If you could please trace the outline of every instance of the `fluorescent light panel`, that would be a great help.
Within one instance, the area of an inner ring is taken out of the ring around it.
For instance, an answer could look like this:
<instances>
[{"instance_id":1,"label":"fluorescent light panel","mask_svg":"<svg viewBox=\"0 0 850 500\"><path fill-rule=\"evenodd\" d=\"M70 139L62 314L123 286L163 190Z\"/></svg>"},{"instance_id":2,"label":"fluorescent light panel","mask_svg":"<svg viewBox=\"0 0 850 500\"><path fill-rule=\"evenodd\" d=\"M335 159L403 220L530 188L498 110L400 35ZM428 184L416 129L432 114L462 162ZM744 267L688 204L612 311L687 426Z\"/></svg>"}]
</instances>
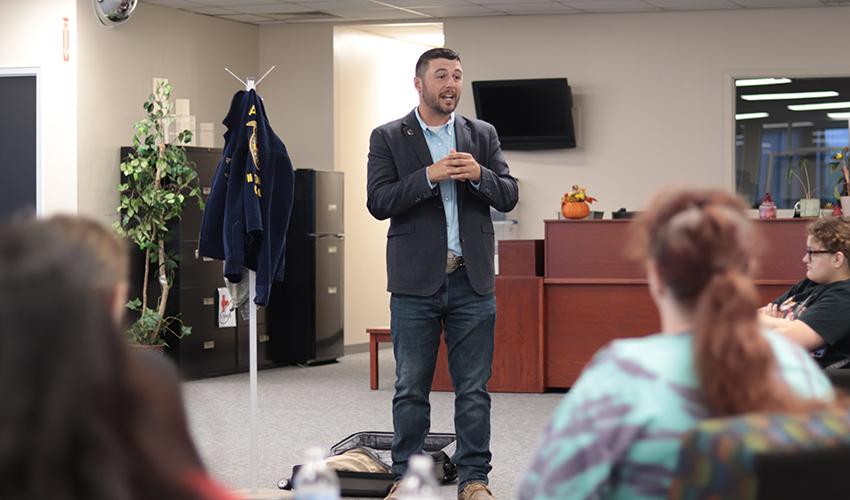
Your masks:
<instances>
[{"instance_id":1,"label":"fluorescent light panel","mask_svg":"<svg viewBox=\"0 0 850 500\"><path fill-rule=\"evenodd\" d=\"M783 129L788 128L789 124L787 123L767 123L762 126L765 129ZM813 122L793 122L789 125L794 128L809 127L814 126Z\"/></svg>"},{"instance_id":2,"label":"fluorescent light panel","mask_svg":"<svg viewBox=\"0 0 850 500\"><path fill-rule=\"evenodd\" d=\"M845 109L850 108L850 101L843 101L845 102L821 103L804 104L792 105L788 105L787 108L792 111L808 111L813 110L836 109Z\"/></svg>"},{"instance_id":3,"label":"fluorescent light panel","mask_svg":"<svg viewBox=\"0 0 850 500\"><path fill-rule=\"evenodd\" d=\"M807 99L831 97L835 97L839 95L837 91L814 91L812 92L778 93L768 94L756 94L742 95L741 99L748 101L774 100Z\"/></svg>"},{"instance_id":4,"label":"fluorescent light panel","mask_svg":"<svg viewBox=\"0 0 850 500\"><path fill-rule=\"evenodd\" d=\"M736 120L743 120L763 118L768 118L769 114L765 112L756 112L754 113L741 113L735 115Z\"/></svg>"},{"instance_id":5,"label":"fluorescent light panel","mask_svg":"<svg viewBox=\"0 0 850 500\"><path fill-rule=\"evenodd\" d=\"M791 79L787 78L759 78L757 79L742 79L736 80L735 85L738 87L754 86L767 85L784 84L791 83Z\"/></svg>"},{"instance_id":6,"label":"fluorescent light panel","mask_svg":"<svg viewBox=\"0 0 850 500\"><path fill-rule=\"evenodd\" d=\"M827 113L827 115L830 119L837 120L846 120L850 119L850 112L836 112L832 113Z\"/></svg>"}]
</instances>

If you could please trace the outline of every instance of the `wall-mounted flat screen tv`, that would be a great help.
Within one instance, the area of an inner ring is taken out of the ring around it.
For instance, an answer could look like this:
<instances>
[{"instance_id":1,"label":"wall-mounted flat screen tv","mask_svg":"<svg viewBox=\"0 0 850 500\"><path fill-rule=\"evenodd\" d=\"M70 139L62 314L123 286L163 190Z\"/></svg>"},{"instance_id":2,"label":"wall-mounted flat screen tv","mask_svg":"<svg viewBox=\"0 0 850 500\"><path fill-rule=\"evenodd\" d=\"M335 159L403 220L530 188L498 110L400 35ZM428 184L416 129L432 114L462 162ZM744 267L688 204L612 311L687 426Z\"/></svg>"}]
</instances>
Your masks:
<instances>
[{"instance_id":1,"label":"wall-mounted flat screen tv","mask_svg":"<svg viewBox=\"0 0 850 500\"><path fill-rule=\"evenodd\" d=\"M575 135L572 114L572 99L570 87L566 78L473 81L472 86L477 117L492 124L496 128L503 150L530 150L572 148L576 147Z\"/></svg>"}]
</instances>

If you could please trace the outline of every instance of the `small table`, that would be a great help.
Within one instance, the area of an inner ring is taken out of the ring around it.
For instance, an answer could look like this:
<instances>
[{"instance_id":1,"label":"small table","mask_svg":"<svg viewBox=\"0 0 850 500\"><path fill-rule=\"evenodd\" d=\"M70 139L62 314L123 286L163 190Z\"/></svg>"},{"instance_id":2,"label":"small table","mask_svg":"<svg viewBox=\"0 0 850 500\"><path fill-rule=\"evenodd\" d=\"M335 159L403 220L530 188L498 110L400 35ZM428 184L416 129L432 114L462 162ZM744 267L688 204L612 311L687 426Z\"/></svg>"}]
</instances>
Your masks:
<instances>
[{"instance_id":1,"label":"small table","mask_svg":"<svg viewBox=\"0 0 850 500\"><path fill-rule=\"evenodd\" d=\"M384 327L382 328L367 328L367 332L369 335L370 361L370 387L373 391L378 389L378 344L382 342L391 343L392 341L390 329Z\"/></svg>"}]
</instances>

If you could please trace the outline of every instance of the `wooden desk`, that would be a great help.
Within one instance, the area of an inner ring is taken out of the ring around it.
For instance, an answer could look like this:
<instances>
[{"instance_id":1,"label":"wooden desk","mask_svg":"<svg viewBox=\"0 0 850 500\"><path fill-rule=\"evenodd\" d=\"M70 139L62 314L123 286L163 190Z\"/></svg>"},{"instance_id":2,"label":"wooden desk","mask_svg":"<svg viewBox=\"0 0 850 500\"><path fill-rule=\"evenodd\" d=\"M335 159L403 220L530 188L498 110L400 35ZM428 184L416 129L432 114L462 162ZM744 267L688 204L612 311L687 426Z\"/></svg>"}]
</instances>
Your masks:
<instances>
[{"instance_id":1,"label":"wooden desk","mask_svg":"<svg viewBox=\"0 0 850 500\"><path fill-rule=\"evenodd\" d=\"M647 289L642 263L629 261L624 255L630 219L574 221L550 220L545 222L544 336L545 352L545 387L550 388L568 388L574 383L582 369L598 349L616 338L642 336L660 330L660 321ZM768 251L761 257L759 270L753 278L764 303L779 295L805 275L805 268L801 261L805 244L805 227L809 219L784 219L771 221L756 221L757 227L762 234Z\"/></svg>"},{"instance_id":2,"label":"wooden desk","mask_svg":"<svg viewBox=\"0 0 850 500\"><path fill-rule=\"evenodd\" d=\"M493 373L487 388L492 392L544 392L543 351L543 277L514 277L496 277L497 318L495 331ZM377 391L379 385L378 344L384 342L392 342L389 328L369 328L370 366L370 388ZM436 391L453 391L447 360L445 341L441 338L432 389Z\"/></svg>"},{"instance_id":3,"label":"wooden desk","mask_svg":"<svg viewBox=\"0 0 850 500\"><path fill-rule=\"evenodd\" d=\"M495 282L495 291L497 312L494 339L494 354L492 374L488 387L491 392L544 392L543 277L543 240L506 240L499 242L500 258L500 273ZM388 328L372 328L367 330L370 335L370 368L372 389L378 389L378 361L377 348L379 342L392 342ZM445 341L441 339L432 389L438 391L453 391L448 367Z\"/></svg>"},{"instance_id":4,"label":"wooden desk","mask_svg":"<svg viewBox=\"0 0 850 500\"><path fill-rule=\"evenodd\" d=\"M495 288L497 314L494 335L494 347L492 373L488 386L490 392L544 392L543 347L543 278L532 276L497 276ZM445 342L441 339L435 375L432 389L438 391L453 391L449 370Z\"/></svg>"}]
</instances>

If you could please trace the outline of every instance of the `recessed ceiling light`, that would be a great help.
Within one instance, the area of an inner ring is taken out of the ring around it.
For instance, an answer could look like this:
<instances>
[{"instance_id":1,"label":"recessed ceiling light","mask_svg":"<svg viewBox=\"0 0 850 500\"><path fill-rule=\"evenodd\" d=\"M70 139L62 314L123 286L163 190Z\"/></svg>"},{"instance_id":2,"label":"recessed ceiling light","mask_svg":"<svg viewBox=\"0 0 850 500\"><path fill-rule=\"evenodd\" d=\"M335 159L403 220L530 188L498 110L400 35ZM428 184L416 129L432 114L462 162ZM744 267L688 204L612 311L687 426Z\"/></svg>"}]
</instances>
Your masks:
<instances>
[{"instance_id":1,"label":"recessed ceiling light","mask_svg":"<svg viewBox=\"0 0 850 500\"><path fill-rule=\"evenodd\" d=\"M835 109L845 109L850 108L850 101L843 101L845 102L820 103L791 105L786 106L788 109L794 111L807 111L812 110Z\"/></svg>"},{"instance_id":2,"label":"recessed ceiling light","mask_svg":"<svg viewBox=\"0 0 850 500\"><path fill-rule=\"evenodd\" d=\"M831 97L835 97L839 95L837 91L815 91L811 92L780 93L764 94L758 94L742 95L741 99L748 101L775 100L802 99L820 98Z\"/></svg>"},{"instance_id":3,"label":"recessed ceiling light","mask_svg":"<svg viewBox=\"0 0 850 500\"><path fill-rule=\"evenodd\" d=\"M832 113L827 113L827 115L830 119L837 120L846 120L850 119L850 112L836 112Z\"/></svg>"},{"instance_id":4,"label":"recessed ceiling light","mask_svg":"<svg viewBox=\"0 0 850 500\"><path fill-rule=\"evenodd\" d=\"M759 78L757 79L740 79L735 81L735 85L738 87L754 86L767 85L784 84L791 83L791 79L787 78Z\"/></svg>"},{"instance_id":5,"label":"recessed ceiling light","mask_svg":"<svg viewBox=\"0 0 850 500\"><path fill-rule=\"evenodd\" d=\"M754 113L740 113L735 115L736 120L744 120L762 118L766 118L770 115L766 112L756 112Z\"/></svg>"}]
</instances>

